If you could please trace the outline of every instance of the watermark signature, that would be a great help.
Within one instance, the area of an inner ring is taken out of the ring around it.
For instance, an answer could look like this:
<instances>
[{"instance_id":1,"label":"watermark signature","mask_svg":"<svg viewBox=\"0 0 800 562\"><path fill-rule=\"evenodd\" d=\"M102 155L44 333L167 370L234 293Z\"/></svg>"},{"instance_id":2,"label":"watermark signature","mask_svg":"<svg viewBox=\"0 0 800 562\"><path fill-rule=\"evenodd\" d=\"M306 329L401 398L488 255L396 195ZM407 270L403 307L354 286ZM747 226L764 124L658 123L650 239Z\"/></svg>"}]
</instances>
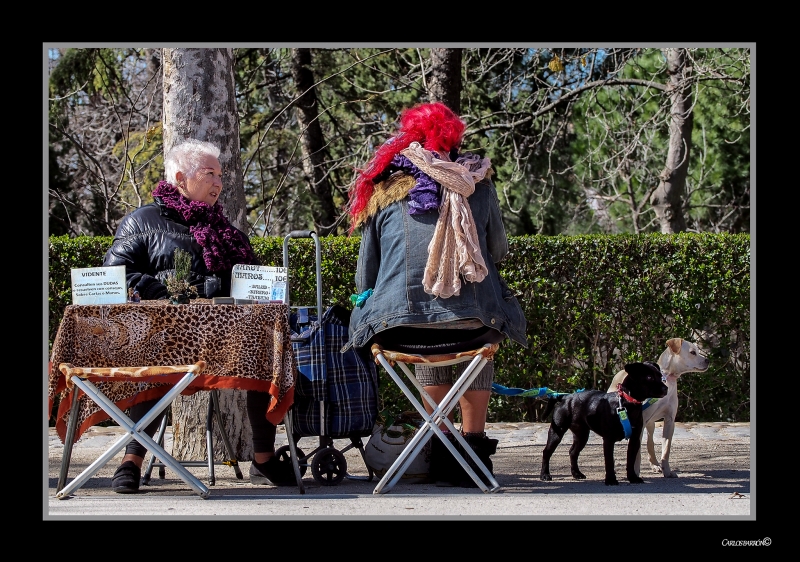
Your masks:
<instances>
[{"instance_id":1,"label":"watermark signature","mask_svg":"<svg viewBox=\"0 0 800 562\"><path fill-rule=\"evenodd\" d=\"M770 546L772 542L770 537L764 537L766 538L755 540L738 540L722 539L722 546L732 546L736 547L747 546Z\"/></svg>"}]
</instances>

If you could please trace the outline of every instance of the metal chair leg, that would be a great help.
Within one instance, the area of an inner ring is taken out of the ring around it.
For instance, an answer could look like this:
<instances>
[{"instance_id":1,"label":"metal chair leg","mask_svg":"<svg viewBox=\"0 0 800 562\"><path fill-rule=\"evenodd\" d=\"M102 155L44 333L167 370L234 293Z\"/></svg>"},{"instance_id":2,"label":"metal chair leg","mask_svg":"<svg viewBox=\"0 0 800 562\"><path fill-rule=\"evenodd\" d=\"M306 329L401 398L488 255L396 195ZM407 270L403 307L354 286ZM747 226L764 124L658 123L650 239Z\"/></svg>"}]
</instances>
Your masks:
<instances>
[{"instance_id":1,"label":"metal chair leg","mask_svg":"<svg viewBox=\"0 0 800 562\"><path fill-rule=\"evenodd\" d=\"M76 429L78 416L77 406L79 390L76 387L73 391L69 417L68 420L67 431L62 454L62 459L58 483L56 489L57 493L63 490L67 480L73 446L74 437Z\"/></svg>"},{"instance_id":2,"label":"metal chair leg","mask_svg":"<svg viewBox=\"0 0 800 562\"><path fill-rule=\"evenodd\" d=\"M209 398L206 421L206 435L207 457L207 465L208 469L209 485L215 485L214 458L213 431L214 409L214 394L217 390L212 390ZM221 427L222 433L224 432Z\"/></svg>"},{"instance_id":3,"label":"metal chair leg","mask_svg":"<svg viewBox=\"0 0 800 562\"><path fill-rule=\"evenodd\" d=\"M151 455L141 479L141 485L148 485L151 479L152 469L157 465L159 469L159 479L165 479L165 469L163 463L156 463L156 455ZM159 429L155 437L156 442L163 447L164 441L164 436L167 424L167 415L164 415L160 424ZM167 409L171 411L171 404Z\"/></svg>"},{"instance_id":4,"label":"metal chair leg","mask_svg":"<svg viewBox=\"0 0 800 562\"><path fill-rule=\"evenodd\" d=\"M284 426L286 430L288 445L291 457L294 472L300 494L305 494L305 489L299 466L299 462L296 444L294 440L292 432L293 428L293 421L291 407L284 416Z\"/></svg>"}]
</instances>

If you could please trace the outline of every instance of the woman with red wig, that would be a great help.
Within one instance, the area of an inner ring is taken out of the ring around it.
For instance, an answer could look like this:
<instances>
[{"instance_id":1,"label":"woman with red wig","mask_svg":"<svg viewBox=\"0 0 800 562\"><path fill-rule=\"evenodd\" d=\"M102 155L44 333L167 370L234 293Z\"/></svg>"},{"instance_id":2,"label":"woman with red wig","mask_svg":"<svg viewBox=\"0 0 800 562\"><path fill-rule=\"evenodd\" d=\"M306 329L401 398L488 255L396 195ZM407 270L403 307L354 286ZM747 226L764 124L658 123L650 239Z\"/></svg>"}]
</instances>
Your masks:
<instances>
[{"instance_id":1,"label":"woman with red wig","mask_svg":"<svg viewBox=\"0 0 800 562\"><path fill-rule=\"evenodd\" d=\"M373 343L412 353L446 353L469 349L510 339L527 348L525 316L518 301L499 274L496 266L507 254L508 246L489 160L461 149L466 124L442 103L423 103L401 112L398 131L379 148L369 163L359 172L350 193L351 234L361 228L361 239L357 267L355 304L350 323L350 336L347 347L367 348ZM486 438L485 425L494 373L494 364L490 360L459 401L462 421L460 431L482 462L492 471L490 456L496 452L497 440ZM477 487L439 439L432 439L429 477L441 485ZM449 367L416 366L415 375L433 399L440 403L466 364Z\"/></svg>"}]
</instances>

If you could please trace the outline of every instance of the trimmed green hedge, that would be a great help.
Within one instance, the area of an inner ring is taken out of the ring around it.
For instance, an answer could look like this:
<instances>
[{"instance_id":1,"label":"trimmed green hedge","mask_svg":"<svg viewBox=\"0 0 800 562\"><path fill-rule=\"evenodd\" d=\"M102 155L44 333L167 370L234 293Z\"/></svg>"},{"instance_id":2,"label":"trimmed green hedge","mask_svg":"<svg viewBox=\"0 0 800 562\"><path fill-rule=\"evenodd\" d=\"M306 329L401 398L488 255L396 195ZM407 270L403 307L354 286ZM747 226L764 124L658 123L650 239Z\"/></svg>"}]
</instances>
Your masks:
<instances>
[{"instance_id":1,"label":"trimmed green hedge","mask_svg":"<svg viewBox=\"0 0 800 562\"><path fill-rule=\"evenodd\" d=\"M583 389L606 389L615 373L629 361L656 361L671 337L680 337L697 343L708 356L712 364L707 372L683 376L679 383L678 421L722 421L745 422L750 421L750 236L746 234L681 234L673 235L652 234L642 235L530 236L510 238L510 254L501 265L501 272L522 303L527 320L528 348L505 342L496 356L496 382L508 387L529 388L547 387L562 393ZM49 300L49 342L54 338L64 307L71 302L70 268L100 266L112 237L50 237ZM322 252L323 300L326 307L336 304L352 308L348 297L355 292L355 275L359 238L327 237L321 239ZM314 246L312 239L293 239L290 243L290 304L316 305ZM545 404L541 399L492 395L488 421L539 421ZM254 249L264 264L283 265L283 238L252 238ZM381 368L381 409L400 411L412 408Z\"/></svg>"}]
</instances>

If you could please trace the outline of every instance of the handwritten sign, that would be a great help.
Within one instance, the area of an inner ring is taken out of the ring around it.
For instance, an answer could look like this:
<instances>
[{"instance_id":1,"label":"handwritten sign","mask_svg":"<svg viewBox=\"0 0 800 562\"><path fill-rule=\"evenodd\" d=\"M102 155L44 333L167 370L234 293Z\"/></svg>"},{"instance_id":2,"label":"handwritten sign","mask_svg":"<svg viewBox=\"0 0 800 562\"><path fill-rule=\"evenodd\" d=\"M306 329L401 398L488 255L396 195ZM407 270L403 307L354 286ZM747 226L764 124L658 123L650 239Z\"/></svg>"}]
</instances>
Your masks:
<instances>
[{"instance_id":1,"label":"handwritten sign","mask_svg":"<svg viewBox=\"0 0 800 562\"><path fill-rule=\"evenodd\" d=\"M119 266L98 267L90 268L71 268L72 298L72 303L78 305L117 304L127 303L126 270L125 265Z\"/></svg>"},{"instance_id":2,"label":"handwritten sign","mask_svg":"<svg viewBox=\"0 0 800 562\"><path fill-rule=\"evenodd\" d=\"M260 302L276 301L285 302L287 286L287 268L283 267L237 264L232 269L231 296L236 299L248 299Z\"/></svg>"}]
</instances>

